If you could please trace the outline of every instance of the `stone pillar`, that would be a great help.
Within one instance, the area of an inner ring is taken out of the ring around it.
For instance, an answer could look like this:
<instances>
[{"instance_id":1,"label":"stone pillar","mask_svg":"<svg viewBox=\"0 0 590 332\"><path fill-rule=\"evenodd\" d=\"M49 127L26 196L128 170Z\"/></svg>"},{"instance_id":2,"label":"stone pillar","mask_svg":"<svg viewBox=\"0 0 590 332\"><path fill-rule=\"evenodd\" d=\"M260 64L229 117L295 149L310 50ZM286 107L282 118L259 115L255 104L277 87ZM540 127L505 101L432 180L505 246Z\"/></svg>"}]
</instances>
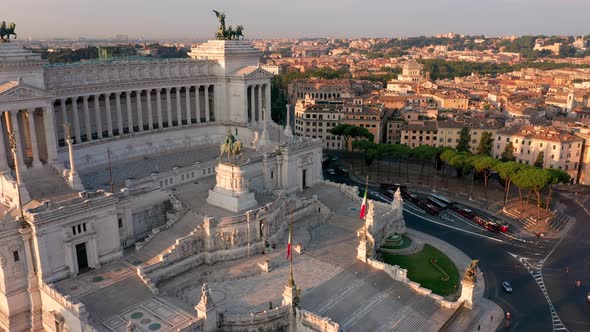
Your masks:
<instances>
[{"instance_id":1,"label":"stone pillar","mask_svg":"<svg viewBox=\"0 0 590 332\"><path fill-rule=\"evenodd\" d=\"M161 98L161 90L159 87L156 91L157 112L158 126L159 129L162 129L163 125L162 109Z\"/></svg>"},{"instance_id":2,"label":"stone pillar","mask_svg":"<svg viewBox=\"0 0 590 332\"><path fill-rule=\"evenodd\" d=\"M151 95L152 89L148 89L149 90L146 90L147 107L148 113L148 128L149 130L153 130L153 119L152 104Z\"/></svg>"},{"instance_id":3,"label":"stone pillar","mask_svg":"<svg viewBox=\"0 0 590 332\"><path fill-rule=\"evenodd\" d=\"M203 326L203 330L207 332L212 331L217 331L217 316L216 306L213 302L210 296L210 291L206 283L202 287L202 291L201 298L199 302L195 307L197 314L197 319L203 319L204 323Z\"/></svg>"},{"instance_id":4,"label":"stone pillar","mask_svg":"<svg viewBox=\"0 0 590 332\"><path fill-rule=\"evenodd\" d=\"M34 109L28 109L27 112L28 117L29 137L31 143L32 155L32 167L41 167L42 165L39 154L39 149L38 145L36 132L35 128L34 113ZM53 130L52 133L53 135Z\"/></svg>"},{"instance_id":5,"label":"stone pillar","mask_svg":"<svg viewBox=\"0 0 590 332\"><path fill-rule=\"evenodd\" d=\"M0 114L0 174L2 174L6 173L10 171L8 164L8 158L5 147L6 147L5 142L4 135L5 137L2 127L2 120L4 117L4 112L3 112L1 113Z\"/></svg>"},{"instance_id":6,"label":"stone pillar","mask_svg":"<svg viewBox=\"0 0 590 332\"><path fill-rule=\"evenodd\" d=\"M111 95L112 94L108 93L104 95L105 107L106 114L107 128L107 135L110 137L114 136L113 135L113 126L112 121L111 104L110 100Z\"/></svg>"},{"instance_id":7,"label":"stone pillar","mask_svg":"<svg viewBox=\"0 0 590 332\"><path fill-rule=\"evenodd\" d=\"M42 317L42 307L41 298L38 286L38 266L35 260L31 243L32 236L30 227L18 229L21 235L23 240L25 251L26 263L28 275L28 281L27 288L29 295L29 299L31 307L31 315L30 320L31 324L30 331L38 331L43 330Z\"/></svg>"},{"instance_id":8,"label":"stone pillar","mask_svg":"<svg viewBox=\"0 0 590 332\"><path fill-rule=\"evenodd\" d=\"M99 101L100 95L94 95L94 108L96 125L97 137L97 139L101 139L103 138L102 131L102 123L101 118Z\"/></svg>"},{"instance_id":9,"label":"stone pillar","mask_svg":"<svg viewBox=\"0 0 590 332\"><path fill-rule=\"evenodd\" d=\"M461 289L461 293L460 297L458 301L463 301L464 303L464 307L468 309L472 309L474 305L474 297L473 293L474 293L475 284L464 280L462 280L461 283L462 288Z\"/></svg>"},{"instance_id":10,"label":"stone pillar","mask_svg":"<svg viewBox=\"0 0 590 332\"><path fill-rule=\"evenodd\" d=\"M18 120L18 110L10 112L10 124L11 122L10 130L14 135L16 143L16 153L12 153L14 158L16 155L15 165L15 173L19 173L17 175L18 178L20 175L20 173L16 171L16 165L20 169L24 169L27 167L24 163L23 153L23 149L20 134L20 126Z\"/></svg>"},{"instance_id":11,"label":"stone pillar","mask_svg":"<svg viewBox=\"0 0 590 332\"><path fill-rule=\"evenodd\" d=\"M262 121L263 106L262 99L262 85L258 84L260 85L257 85L257 91L258 107L257 111L258 117L257 121L260 122Z\"/></svg>"},{"instance_id":12,"label":"stone pillar","mask_svg":"<svg viewBox=\"0 0 590 332\"><path fill-rule=\"evenodd\" d=\"M270 84L266 84L264 85L265 99L265 107L266 111L263 116L264 120L266 121L266 120L270 121L272 120L271 111L271 89Z\"/></svg>"},{"instance_id":13,"label":"stone pillar","mask_svg":"<svg viewBox=\"0 0 590 332\"><path fill-rule=\"evenodd\" d=\"M49 165L57 161L57 143L55 134L55 129L54 124L55 124L53 104L50 104L42 109L43 113L43 117L45 130L45 138L47 154L47 161Z\"/></svg>"},{"instance_id":14,"label":"stone pillar","mask_svg":"<svg viewBox=\"0 0 590 332\"><path fill-rule=\"evenodd\" d=\"M67 181L69 186L74 189L77 190L83 191L84 189L76 169L75 164L73 150L72 145L72 141L71 139L67 139L66 141L68 148L70 166L70 170Z\"/></svg>"},{"instance_id":15,"label":"stone pillar","mask_svg":"<svg viewBox=\"0 0 590 332\"><path fill-rule=\"evenodd\" d=\"M80 119L77 101L78 97L73 97L72 100L72 109L74 120L74 129L75 133L76 143L77 144L81 143L81 128Z\"/></svg>"},{"instance_id":16,"label":"stone pillar","mask_svg":"<svg viewBox=\"0 0 590 332\"><path fill-rule=\"evenodd\" d=\"M359 245L357 248L357 258L365 263L367 262L368 258L369 246L368 241L364 235L363 233L360 240Z\"/></svg>"},{"instance_id":17,"label":"stone pillar","mask_svg":"<svg viewBox=\"0 0 590 332\"><path fill-rule=\"evenodd\" d=\"M185 87L185 91L186 95L185 94L186 104L186 111L187 125L191 125L192 123L191 107L190 98L190 86L186 86L188 87Z\"/></svg>"},{"instance_id":18,"label":"stone pillar","mask_svg":"<svg viewBox=\"0 0 590 332\"><path fill-rule=\"evenodd\" d=\"M92 132L91 125L89 108L88 101L88 96L83 96L83 108L85 116L85 129L87 140L87 142L92 141Z\"/></svg>"},{"instance_id":19,"label":"stone pillar","mask_svg":"<svg viewBox=\"0 0 590 332\"><path fill-rule=\"evenodd\" d=\"M66 99L61 99L60 102L62 117L62 124L64 125L68 123L67 109L66 106ZM65 132L64 130L63 135L64 143L66 139L68 138L66 137L65 136Z\"/></svg>"},{"instance_id":20,"label":"stone pillar","mask_svg":"<svg viewBox=\"0 0 590 332\"><path fill-rule=\"evenodd\" d=\"M172 116L171 97L171 90L170 88L166 88L166 94L167 112L167 119L168 127L172 127Z\"/></svg>"},{"instance_id":21,"label":"stone pillar","mask_svg":"<svg viewBox=\"0 0 590 332\"><path fill-rule=\"evenodd\" d=\"M255 93L255 87L256 86L252 85L250 87L250 116L251 118L249 119L250 124L254 125L256 120L255 113L255 100L256 102Z\"/></svg>"},{"instance_id":22,"label":"stone pillar","mask_svg":"<svg viewBox=\"0 0 590 332\"><path fill-rule=\"evenodd\" d=\"M177 126L181 126L182 124L182 117L181 102L181 98L180 89L178 86L176 89L176 98L177 116Z\"/></svg>"},{"instance_id":23,"label":"stone pillar","mask_svg":"<svg viewBox=\"0 0 590 332\"><path fill-rule=\"evenodd\" d=\"M296 286L294 282L294 280L290 279L287 285L285 285L285 289L283 293L282 305L285 306L287 305L294 306L298 303L298 291Z\"/></svg>"},{"instance_id":24,"label":"stone pillar","mask_svg":"<svg viewBox=\"0 0 590 332\"><path fill-rule=\"evenodd\" d=\"M197 123L199 123L201 122L200 109L200 86L196 85L198 86L195 86L195 96L196 114L196 119Z\"/></svg>"},{"instance_id":25,"label":"stone pillar","mask_svg":"<svg viewBox=\"0 0 590 332\"><path fill-rule=\"evenodd\" d=\"M205 122L210 122L210 110L209 91L209 85L205 85L205 96L204 94L205 100Z\"/></svg>"},{"instance_id":26,"label":"stone pillar","mask_svg":"<svg viewBox=\"0 0 590 332\"><path fill-rule=\"evenodd\" d=\"M142 91L140 90L138 90L134 93L136 93L136 102L137 106L138 122L139 132L142 132L144 129L143 123L144 125L143 118L143 108L142 104L141 95Z\"/></svg>"},{"instance_id":27,"label":"stone pillar","mask_svg":"<svg viewBox=\"0 0 590 332\"><path fill-rule=\"evenodd\" d=\"M116 92L115 95L116 108L118 125L118 135L123 135L123 122L122 113L120 96L121 94L120 92Z\"/></svg>"},{"instance_id":28,"label":"stone pillar","mask_svg":"<svg viewBox=\"0 0 590 332\"><path fill-rule=\"evenodd\" d=\"M132 133L134 132L133 125L133 119L132 110L131 97L132 91L127 91L126 94L126 106L127 110L128 126L128 133Z\"/></svg>"}]
</instances>

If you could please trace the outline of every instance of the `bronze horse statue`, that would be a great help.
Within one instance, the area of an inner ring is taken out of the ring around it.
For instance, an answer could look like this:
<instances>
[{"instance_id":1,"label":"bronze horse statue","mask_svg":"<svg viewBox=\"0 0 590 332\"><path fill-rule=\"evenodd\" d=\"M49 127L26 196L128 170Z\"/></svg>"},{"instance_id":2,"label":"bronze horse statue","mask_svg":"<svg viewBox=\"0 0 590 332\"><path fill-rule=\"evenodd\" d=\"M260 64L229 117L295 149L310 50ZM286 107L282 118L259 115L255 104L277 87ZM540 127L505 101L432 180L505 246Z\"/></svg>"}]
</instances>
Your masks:
<instances>
[{"instance_id":1,"label":"bronze horse statue","mask_svg":"<svg viewBox=\"0 0 590 332\"><path fill-rule=\"evenodd\" d=\"M244 37L243 33L244 29L242 25L238 25L235 30L230 25L227 29L225 20L226 16L224 12L220 12L215 10L213 10L217 17L219 22L219 26L217 31L215 35L218 40L231 40L235 39L238 40Z\"/></svg>"},{"instance_id":2,"label":"bronze horse statue","mask_svg":"<svg viewBox=\"0 0 590 332\"><path fill-rule=\"evenodd\" d=\"M15 23L11 22L7 25L5 21L0 22L0 40L2 43L9 42L10 40L10 36L13 35L15 40L17 38L17 34L15 32Z\"/></svg>"},{"instance_id":3,"label":"bronze horse statue","mask_svg":"<svg viewBox=\"0 0 590 332\"><path fill-rule=\"evenodd\" d=\"M241 153L242 151L242 146L241 142L237 141L229 129L227 131L227 135L224 141L220 146L220 155L219 157L221 162L223 162L223 154L227 154L229 162L235 162L238 157L243 157Z\"/></svg>"}]
</instances>

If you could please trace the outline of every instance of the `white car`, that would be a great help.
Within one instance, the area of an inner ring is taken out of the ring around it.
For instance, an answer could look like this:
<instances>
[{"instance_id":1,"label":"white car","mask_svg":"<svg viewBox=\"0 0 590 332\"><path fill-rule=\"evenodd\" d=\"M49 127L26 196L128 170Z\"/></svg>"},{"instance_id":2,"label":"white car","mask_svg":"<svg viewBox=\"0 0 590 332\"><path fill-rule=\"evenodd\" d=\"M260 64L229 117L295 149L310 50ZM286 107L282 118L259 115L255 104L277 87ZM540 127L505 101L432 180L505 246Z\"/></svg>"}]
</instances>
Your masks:
<instances>
[{"instance_id":1,"label":"white car","mask_svg":"<svg viewBox=\"0 0 590 332\"><path fill-rule=\"evenodd\" d=\"M587 300L590 304L590 293L589 292L587 296Z\"/></svg>"},{"instance_id":2,"label":"white car","mask_svg":"<svg viewBox=\"0 0 590 332\"><path fill-rule=\"evenodd\" d=\"M502 284L503 289L508 293L512 293L512 288L509 282L505 281L503 281Z\"/></svg>"}]
</instances>

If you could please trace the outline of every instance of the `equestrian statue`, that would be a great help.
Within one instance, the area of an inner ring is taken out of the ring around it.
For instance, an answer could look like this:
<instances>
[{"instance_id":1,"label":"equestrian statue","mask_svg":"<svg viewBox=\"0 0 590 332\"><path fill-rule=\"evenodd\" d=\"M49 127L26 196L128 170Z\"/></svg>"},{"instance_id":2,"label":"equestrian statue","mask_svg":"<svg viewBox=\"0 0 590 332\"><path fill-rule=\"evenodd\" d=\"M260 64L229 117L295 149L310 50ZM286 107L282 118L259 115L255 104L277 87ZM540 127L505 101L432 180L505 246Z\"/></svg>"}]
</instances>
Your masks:
<instances>
[{"instance_id":1,"label":"equestrian statue","mask_svg":"<svg viewBox=\"0 0 590 332\"><path fill-rule=\"evenodd\" d=\"M243 32L244 30L243 26L239 25L234 29L232 26L226 27L225 19L226 17L224 12L220 12L215 10L213 10L217 17L219 21L219 26L215 36L219 40L239 40L244 38Z\"/></svg>"},{"instance_id":2,"label":"equestrian statue","mask_svg":"<svg viewBox=\"0 0 590 332\"><path fill-rule=\"evenodd\" d=\"M7 25L5 21L1 21L3 22L0 22L0 41L3 43L10 42L10 36L13 35L15 40L17 38L17 34L15 32L15 23L11 22Z\"/></svg>"},{"instance_id":3,"label":"equestrian statue","mask_svg":"<svg viewBox=\"0 0 590 332\"><path fill-rule=\"evenodd\" d=\"M227 153L228 161L235 164L236 159L243 158L242 151L242 146L241 142L237 141L229 129L227 131L227 135L224 141L220 146L220 155L219 157L221 162L223 162L223 155Z\"/></svg>"}]
</instances>

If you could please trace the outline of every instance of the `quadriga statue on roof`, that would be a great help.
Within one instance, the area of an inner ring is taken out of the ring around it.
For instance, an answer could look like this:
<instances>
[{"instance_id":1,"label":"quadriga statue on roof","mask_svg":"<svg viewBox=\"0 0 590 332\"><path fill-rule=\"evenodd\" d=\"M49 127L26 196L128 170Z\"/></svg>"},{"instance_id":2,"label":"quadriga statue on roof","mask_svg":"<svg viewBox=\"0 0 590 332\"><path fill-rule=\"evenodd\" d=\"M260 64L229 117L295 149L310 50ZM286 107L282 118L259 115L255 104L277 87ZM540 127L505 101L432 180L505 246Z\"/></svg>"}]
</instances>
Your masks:
<instances>
[{"instance_id":1,"label":"quadriga statue on roof","mask_svg":"<svg viewBox=\"0 0 590 332\"><path fill-rule=\"evenodd\" d=\"M10 40L10 36L14 34L14 39L18 38L15 32L15 23L11 22L7 25L5 21L1 21L3 22L0 22L0 40L2 43L9 42Z\"/></svg>"},{"instance_id":2,"label":"quadriga statue on roof","mask_svg":"<svg viewBox=\"0 0 590 332\"><path fill-rule=\"evenodd\" d=\"M226 16L224 12L220 12L216 10L213 10L217 17L219 21L219 26L215 36L219 40L239 40L240 37L244 38L243 32L244 30L243 26L239 25L234 29L230 25L227 29L225 20Z\"/></svg>"}]
</instances>

